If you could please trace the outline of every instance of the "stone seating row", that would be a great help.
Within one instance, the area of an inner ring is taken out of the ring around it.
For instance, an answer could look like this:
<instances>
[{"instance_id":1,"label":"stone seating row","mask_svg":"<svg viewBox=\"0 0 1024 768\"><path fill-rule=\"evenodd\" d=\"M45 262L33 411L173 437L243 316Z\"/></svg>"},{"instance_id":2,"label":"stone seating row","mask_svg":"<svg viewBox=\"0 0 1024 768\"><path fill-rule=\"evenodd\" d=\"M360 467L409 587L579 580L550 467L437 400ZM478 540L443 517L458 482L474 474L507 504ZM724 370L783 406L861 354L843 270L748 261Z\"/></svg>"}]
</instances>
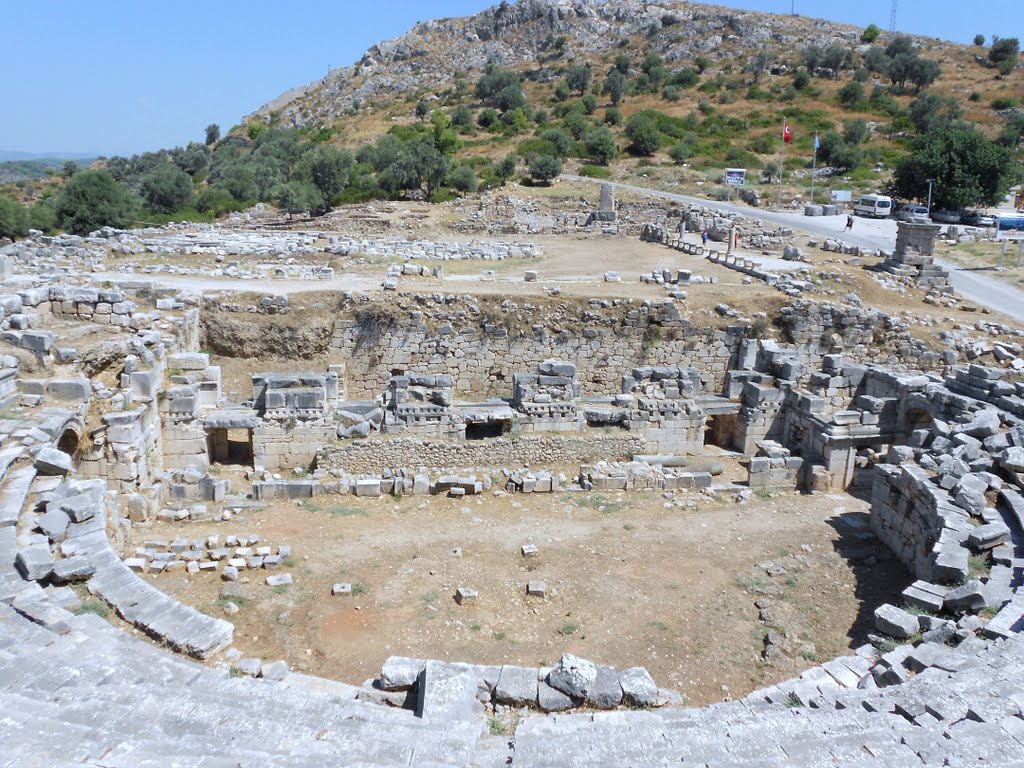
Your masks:
<instances>
[{"instance_id":1,"label":"stone seating row","mask_svg":"<svg viewBox=\"0 0 1024 768\"><path fill-rule=\"evenodd\" d=\"M5 744L0 765L39 766L88 765L119 766L318 766L328 764L379 766L438 766L467 765L481 731L481 722L426 723L409 712L357 701L350 687L293 674L280 682L234 677L227 666L207 667L170 653L119 629L98 615L68 611L61 602L78 599L66 588L56 587L48 576L40 581L24 579L14 566L23 543L40 537L28 529L39 519L39 510L87 484L66 483L54 490L52 478L33 479L12 461L0 474L0 499L22 506L21 525L0 526L0 743ZM106 514L99 510L88 519L100 522L70 532L61 544L95 568L87 586L129 620L151 631L173 647L204 657L224 644L223 621L208 618L152 588L124 566L113 551L102 526Z\"/></svg>"}]
</instances>

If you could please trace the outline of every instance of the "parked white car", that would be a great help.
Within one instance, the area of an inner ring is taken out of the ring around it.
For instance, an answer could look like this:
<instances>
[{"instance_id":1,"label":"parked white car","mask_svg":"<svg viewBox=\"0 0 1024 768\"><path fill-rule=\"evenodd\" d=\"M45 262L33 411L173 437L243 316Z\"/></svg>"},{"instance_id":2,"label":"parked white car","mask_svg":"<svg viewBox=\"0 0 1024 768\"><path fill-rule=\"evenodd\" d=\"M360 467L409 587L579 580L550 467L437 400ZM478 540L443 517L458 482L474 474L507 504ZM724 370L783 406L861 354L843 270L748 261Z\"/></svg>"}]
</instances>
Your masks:
<instances>
[{"instance_id":1,"label":"parked white car","mask_svg":"<svg viewBox=\"0 0 1024 768\"><path fill-rule=\"evenodd\" d=\"M899 210L896 215L897 220L912 223L930 223L930 219L927 207L922 205L911 204L902 206Z\"/></svg>"}]
</instances>

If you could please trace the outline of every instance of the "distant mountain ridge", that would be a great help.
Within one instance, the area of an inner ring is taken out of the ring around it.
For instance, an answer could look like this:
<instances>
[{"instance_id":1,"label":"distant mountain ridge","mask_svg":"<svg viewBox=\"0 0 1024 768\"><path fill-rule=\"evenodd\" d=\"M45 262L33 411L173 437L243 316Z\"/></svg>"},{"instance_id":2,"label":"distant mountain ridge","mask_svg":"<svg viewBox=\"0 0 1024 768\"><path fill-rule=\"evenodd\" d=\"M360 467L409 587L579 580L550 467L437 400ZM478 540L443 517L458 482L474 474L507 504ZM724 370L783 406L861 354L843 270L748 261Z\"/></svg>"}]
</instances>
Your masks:
<instances>
[{"instance_id":1,"label":"distant mountain ridge","mask_svg":"<svg viewBox=\"0 0 1024 768\"><path fill-rule=\"evenodd\" d=\"M15 161L35 161L58 160L62 162L70 159L77 161L87 159L91 160L98 157L99 153L80 153L54 152L34 153L15 150L8 150L0 149L0 163Z\"/></svg>"},{"instance_id":2,"label":"distant mountain ridge","mask_svg":"<svg viewBox=\"0 0 1024 768\"><path fill-rule=\"evenodd\" d=\"M98 156L82 154L34 155L27 153L8 152L0 153L0 157L7 155L21 155L28 156L18 159L11 159L0 161L0 184L41 179L61 170L63 166L68 160L72 160L82 168L86 167L96 160Z\"/></svg>"}]
</instances>

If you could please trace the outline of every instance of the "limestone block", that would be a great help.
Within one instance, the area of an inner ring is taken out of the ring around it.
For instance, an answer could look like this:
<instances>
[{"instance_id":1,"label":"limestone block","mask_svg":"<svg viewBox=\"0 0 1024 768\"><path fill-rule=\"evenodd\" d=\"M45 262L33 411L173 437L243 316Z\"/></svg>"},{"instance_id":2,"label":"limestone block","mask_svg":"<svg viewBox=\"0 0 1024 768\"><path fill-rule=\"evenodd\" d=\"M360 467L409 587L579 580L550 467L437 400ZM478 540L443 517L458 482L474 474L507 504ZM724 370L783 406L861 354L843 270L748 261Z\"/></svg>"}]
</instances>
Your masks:
<instances>
[{"instance_id":1,"label":"limestone block","mask_svg":"<svg viewBox=\"0 0 1024 768\"><path fill-rule=\"evenodd\" d=\"M548 675L548 683L554 688L577 700L584 699L592 687L597 676L597 666L588 660L565 653Z\"/></svg>"},{"instance_id":2,"label":"limestone block","mask_svg":"<svg viewBox=\"0 0 1024 768\"><path fill-rule=\"evenodd\" d=\"M642 667L634 667L619 672L618 679L623 692L623 703L629 706L638 707L653 707L657 704L658 690L657 686L646 669Z\"/></svg>"},{"instance_id":3,"label":"limestone block","mask_svg":"<svg viewBox=\"0 0 1024 768\"><path fill-rule=\"evenodd\" d=\"M428 661L419 679L416 714L425 721L448 723L474 720L482 713L483 708L477 697L478 691L478 680L471 666L464 664L451 664L438 661Z\"/></svg>"},{"instance_id":4,"label":"limestone block","mask_svg":"<svg viewBox=\"0 0 1024 768\"><path fill-rule=\"evenodd\" d=\"M289 673L287 662L280 660L269 664L263 664L261 670L261 676L265 679L277 681L283 680Z\"/></svg>"},{"instance_id":5,"label":"limestone block","mask_svg":"<svg viewBox=\"0 0 1024 768\"><path fill-rule=\"evenodd\" d=\"M951 611L968 611L975 612L983 609L986 605L985 590L984 586L978 579L972 579L966 583L950 590L946 594L944 600L944 607Z\"/></svg>"},{"instance_id":6,"label":"limestone block","mask_svg":"<svg viewBox=\"0 0 1024 768\"><path fill-rule=\"evenodd\" d=\"M54 566L54 561L49 548L46 544L39 543L30 545L19 550L15 560L15 566L24 579L33 581L44 579L52 573Z\"/></svg>"},{"instance_id":7,"label":"limestone block","mask_svg":"<svg viewBox=\"0 0 1024 768\"><path fill-rule=\"evenodd\" d=\"M379 682L381 689L387 691L393 691L408 690L416 684L426 664L423 660L404 657L391 656L382 667Z\"/></svg>"},{"instance_id":8,"label":"limestone block","mask_svg":"<svg viewBox=\"0 0 1024 768\"><path fill-rule=\"evenodd\" d=\"M997 546L1010 540L1010 531L1004 523L1000 522L993 522L974 529L970 534L968 538L968 544L972 549L977 550L993 549Z\"/></svg>"},{"instance_id":9,"label":"limestone block","mask_svg":"<svg viewBox=\"0 0 1024 768\"><path fill-rule=\"evenodd\" d=\"M539 687L538 673L537 669L511 666L503 666L495 686L495 701L499 704L514 707L536 707L537 703Z\"/></svg>"},{"instance_id":10,"label":"limestone block","mask_svg":"<svg viewBox=\"0 0 1024 768\"><path fill-rule=\"evenodd\" d=\"M355 483L355 495L358 497L377 497L381 495L381 482L379 478L371 478L369 479L358 479Z\"/></svg>"},{"instance_id":11,"label":"limestone block","mask_svg":"<svg viewBox=\"0 0 1024 768\"><path fill-rule=\"evenodd\" d=\"M564 711L572 708L576 705L576 701L571 697L550 685L542 678L538 682L538 690L537 705L540 710L547 713Z\"/></svg>"},{"instance_id":12,"label":"limestone block","mask_svg":"<svg viewBox=\"0 0 1024 768\"><path fill-rule=\"evenodd\" d=\"M34 466L39 475L58 476L63 476L73 472L73 462L69 455L53 447L44 447L35 455Z\"/></svg>"},{"instance_id":13,"label":"limestone block","mask_svg":"<svg viewBox=\"0 0 1024 768\"><path fill-rule=\"evenodd\" d=\"M618 676L613 668L606 666L598 666L596 677L586 696L585 705L598 709L613 709L622 703L623 691Z\"/></svg>"}]
</instances>

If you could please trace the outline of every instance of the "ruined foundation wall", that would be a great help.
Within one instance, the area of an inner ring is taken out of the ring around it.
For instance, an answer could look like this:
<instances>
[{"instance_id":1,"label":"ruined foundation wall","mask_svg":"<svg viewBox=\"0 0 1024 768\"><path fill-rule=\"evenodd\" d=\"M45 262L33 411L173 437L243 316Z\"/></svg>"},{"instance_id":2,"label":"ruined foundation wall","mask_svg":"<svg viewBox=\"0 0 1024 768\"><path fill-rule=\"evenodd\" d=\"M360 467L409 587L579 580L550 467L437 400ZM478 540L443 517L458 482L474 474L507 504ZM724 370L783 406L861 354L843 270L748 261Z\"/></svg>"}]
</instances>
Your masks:
<instances>
[{"instance_id":1,"label":"ruined foundation wall","mask_svg":"<svg viewBox=\"0 0 1024 768\"><path fill-rule=\"evenodd\" d=\"M665 330L656 334L636 328L586 330L581 334L568 336L542 332L514 339L502 328L490 333L472 328L452 333L432 331L422 327L400 327L387 330L371 343L364 341L362 329L354 322L337 322L331 349L346 360L346 381L350 398L373 397L386 389L392 370L452 375L457 394L479 393L494 396L510 396L513 373L536 369L543 360L558 359L575 363L586 395L620 394L622 377L638 366L684 365L701 369L707 389L718 392L724 385L725 373L733 362L743 336L739 332L688 329L676 330L680 338L671 338Z\"/></svg>"},{"instance_id":2,"label":"ruined foundation wall","mask_svg":"<svg viewBox=\"0 0 1024 768\"><path fill-rule=\"evenodd\" d=\"M646 444L640 437L623 435L591 434L576 436L501 438L486 441L438 442L407 438L367 440L341 447L326 447L317 458L318 469L329 471L340 470L350 474L376 472L389 468L417 467L460 468L482 467L495 469L528 466L548 467L625 458L645 451Z\"/></svg>"},{"instance_id":3,"label":"ruined foundation wall","mask_svg":"<svg viewBox=\"0 0 1024 768\"><path fill-rule=\"evenodd\" d=\"M704 393L717 394L724 392L726 371L739 365L742 340L763 334L774 338L808 369L818 369L825 354L840 352L861 363L876 363L898 368L932 370L950 362L912 338L902 321L860 306L800 301L781 310L778 316L768 319L778 327L750 326L736 318L688 312L685 302L593 301L536 299L522 305L490 297L464 297L397 294L391 303L373 302L364 297L336 299L332 322L319 311L304 316L299 310L254 327L211 303L203 307L202 343L217 354L239 358L325 355L344 364L348 398L377 398L386 388L393 372L452 376L456 399L512 396L512 374L534 370L547 358L575 363L583 395L620 394L622 377L643 366L682 366L700 369Z\"/></svg>"},{"instance_id":4,"label":"ruined foundation wall","mask_svg":"<svg viewBox=\"0 0 1024 768\"><path fill-rule=\"evenodd\" d=\"M872 493L871 521L873 530L879 538L918 579L946 584L954 584L967 577L969 552L963 545L973 527L965 513L952 504L947 493L930 481L927 474L918 466L878 465Z\"/></svg>"},{"instance_id":5,"label":"ruined foundation wall","mask_svg":"<svg viewBox=\"0 0 1024 768\"><path fill-rule=\"evenodd\" d=\"M254 464L271 471L300 467L309 467L323 447L336 439L336 426L324 424L300 424L293 426L265 423L253 430L253 456Z\"/></svg>"}]
</instances>

